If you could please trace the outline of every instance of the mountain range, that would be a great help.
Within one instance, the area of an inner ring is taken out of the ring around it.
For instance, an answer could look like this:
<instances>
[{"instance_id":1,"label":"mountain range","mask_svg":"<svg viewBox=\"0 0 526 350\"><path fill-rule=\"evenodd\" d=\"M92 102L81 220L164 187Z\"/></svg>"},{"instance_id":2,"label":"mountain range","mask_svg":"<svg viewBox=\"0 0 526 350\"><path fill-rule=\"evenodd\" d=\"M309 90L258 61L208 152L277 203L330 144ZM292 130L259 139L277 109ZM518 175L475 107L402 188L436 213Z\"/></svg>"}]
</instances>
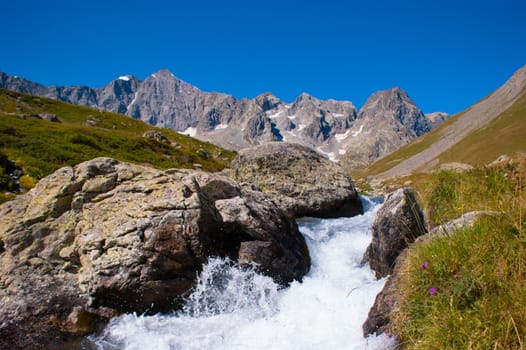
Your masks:
<instances>
[{"instance_id":1,"label":"mountain range","mask_svg":"<svg viewBox=\"0 0 526 350\"><path fill-rule=\"evenodd\" d=\"M178 78L168 70L162 69L142 81L131 75L120 76L101 89L82 86L46 86L0 72L0 88L51 98L70 103L123 114L146 122L154 126L168 128L232 150L236 150L272 141L289 141L306 145L351 168L363 167L371 162L392 152L421 135L428 132L448 118L447 114L438 112L425 115L410 98L406 92L398 87L374 93L359 111L351 101L320 100L304 92L291 103L286 103L268 91L252 99L237 99L231 95L215 92L205 92Z\"/></svg>"}]
</instances>

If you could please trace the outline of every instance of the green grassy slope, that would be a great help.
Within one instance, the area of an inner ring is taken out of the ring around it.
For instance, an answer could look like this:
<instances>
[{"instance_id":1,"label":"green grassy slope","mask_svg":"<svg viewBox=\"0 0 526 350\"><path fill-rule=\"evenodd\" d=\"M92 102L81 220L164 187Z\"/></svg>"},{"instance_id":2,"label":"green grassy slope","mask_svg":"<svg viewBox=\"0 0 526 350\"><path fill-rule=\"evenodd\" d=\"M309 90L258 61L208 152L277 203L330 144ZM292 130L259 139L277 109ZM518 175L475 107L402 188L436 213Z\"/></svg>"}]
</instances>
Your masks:
<instances>
[{"instance_id":1,"label":"green grassy slope","mask_svg":"<svg viewBox=\"0 0 526 350\"><path fill-rule=\"evenodd\" d=\"M443 152L438 158L438 165L450 162L459 162L474 165L482 165L494 160L500 155L505 154L512 155L518 152L526 153L526 90L506 111L499 115L484 127L473 131L456 144ZM452 117L429 133L425 134L411 143L384 157L359 172L365 175L375 175L385 172L405 160L423 151L438 141L451 125L467 111L464 111Z\"/></svg>"},{"instance_id":2,"label":"green grassy slope","mask_svg":"<svg viewBox=\"0 0 526 350\"><path fill-rule=\"evenodd\" d=\"M512 106L496 118L484 128L473 131L462 140L451 148L442 153L440 160L441 163L453 162L461 162L476 165L480 165L488 163L496 159L499 155L506 154L512 155L517 152L526 152L526 90Z\"/></svg>"},{"instance_id":3,"label":"green grassy slope","mask_svg":"<svg viewBox=\"0 0 526 350\"><path fill-rule=\"evenodd\" d=\"M163 169L170 168L192 168L199 164L205 171L219 171L229 165L235 153L217 147L209 143L202 142L168 129L159 129L126 116L73 105L49 99L4 90L0 90L0 152L23 167L24 172L37 179L42 177L65 165L72 165L100 156L112 157L120 160L152 166ZM147 130L156 130L162 133L170 142L162 142L142 136ZM52 122L27 116L32 114L55 114L61 122Z\"/></svg>"},{"instance_id":4,"label":"green grassy slope","mask_svg":"<svg viewBox=\"0 0 526 350\"><path fill-rule=\"evenodd\" d=\"M495 167L480 167L464 173L444 171L431 175L428 182L417 187L417 192L426 210L428 221L433 225L445 222L473 210L489 210L492 214L483 217L472 227L449 232L446 236L411 245L407 253L407 260L400 262L403 267L399 282L399 304L391 315L393 323L391 331L398 336L403 349L524 349L526 342L526 246L526 226L524 218L526 191L526 158L515 162Z\"/></svg>"}]
</instances>

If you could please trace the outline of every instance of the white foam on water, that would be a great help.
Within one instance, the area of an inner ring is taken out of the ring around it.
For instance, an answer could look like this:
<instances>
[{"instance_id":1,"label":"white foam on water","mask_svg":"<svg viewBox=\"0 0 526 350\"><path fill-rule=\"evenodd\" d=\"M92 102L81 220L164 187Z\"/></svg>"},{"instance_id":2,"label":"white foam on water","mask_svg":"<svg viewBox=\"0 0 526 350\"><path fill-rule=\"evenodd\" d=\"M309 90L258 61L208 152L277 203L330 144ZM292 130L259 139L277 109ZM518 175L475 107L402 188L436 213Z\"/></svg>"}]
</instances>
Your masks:
<instances>
[{"instance_id":1,"label":"white foam on water","mask_svg":"<svg viewBox=\"0 0 526 350\"><path fill-rule=\"evenodd\" d=\"M301 219L299 225L309 247L312 263L311 269L301 282L293 282L289 288L281 289L269 278L256 273L253 268L240 268L227 259L213 258L205 265L195 289L182 311L171 315L140 316L129 314L113 319L102 334L94 340L99 349L110 350L118 349L135 350L143 349L176 350L212 349L216 350L255 349L267 350L350 349L391 349L394 342L386 336L362 338L362 325L377 294L384 285L385 280L376 280L369 267L361 265L362 256L371 239L370 228L378 206L365 198L366 214L350 218L326 219Z\"/></svg>"}]
</instances>

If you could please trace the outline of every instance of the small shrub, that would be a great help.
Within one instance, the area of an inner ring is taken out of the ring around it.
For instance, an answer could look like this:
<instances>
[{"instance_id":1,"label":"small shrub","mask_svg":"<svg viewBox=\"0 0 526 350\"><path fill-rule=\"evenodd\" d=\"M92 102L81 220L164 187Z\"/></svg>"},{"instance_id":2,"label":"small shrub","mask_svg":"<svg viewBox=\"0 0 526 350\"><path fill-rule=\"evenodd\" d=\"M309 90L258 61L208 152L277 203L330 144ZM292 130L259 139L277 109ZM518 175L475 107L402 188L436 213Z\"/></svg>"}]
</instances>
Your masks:
<instances>
[{"instance_id":1,"label":"small shrub","mask_svg":"<svg viewBox=\"0 0 526 350\"><path fill-rule=\"evenodd\" d=\"M70 135L67 140L72 143L75 144L84 145L93 148L97 150L101 150L101 148L98 144L96 140L92 137L91 136L80 133L75 133L71 135Z\"/></svg>"},{"instance_id":2,"label":"small shrub","mask_svg":"<svg viewBox=\"0 0 526 350\"><path fill-rule=\"evenodd\" d=\"M24 175L20 177L19 182L21 187L27 190L34 188L37 182L38 181L34 178L28 175Z\"/></svg>"}]
</instances>

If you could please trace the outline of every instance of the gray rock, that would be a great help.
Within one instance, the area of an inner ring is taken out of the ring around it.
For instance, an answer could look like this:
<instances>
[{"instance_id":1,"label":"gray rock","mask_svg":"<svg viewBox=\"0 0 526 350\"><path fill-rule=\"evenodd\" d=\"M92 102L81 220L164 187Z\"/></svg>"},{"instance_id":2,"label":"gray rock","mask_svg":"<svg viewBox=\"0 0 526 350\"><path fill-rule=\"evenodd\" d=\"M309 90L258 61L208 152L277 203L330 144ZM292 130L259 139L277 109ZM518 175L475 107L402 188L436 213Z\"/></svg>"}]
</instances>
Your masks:
<instances>
[{"instance_id":1,"label":"gray rock","mask_svg":"<svg viewBox=\"0 0 526 350\"><path fill-rule=\"evenodd\" d=\"M285 103L278 98L273 94L271 92L267 92L257 96L254 100L255 103L265 112L272 110L276 110L285 105Z\"/></svg>"},{"instance_id":2,"label":"gray rock","mask_svg":"<svg viewBox=\"0 0 526 350\"><path fill-rule=\"evenodd\" d=\"M493 211L473 211L464 214L458 218L455 219L442 224L431 229L430 232L417 238L416 241L419 242L426 241L433 238L438 237L447 236L453 233L457 230L465 228L472 227L479 218L484 215L494 215L497 213Z\"/></svg>"},{"instance_id":3,"label":"gray rock","mask_svg":"<svg viewBox=\"0 0 526 350\"><path fill-rule=\"evenodd\" d=\"M369 311L368 316L362 327L364 337L373 334L379 335L383 333L390 332L390 315L398 306L398 302L400 299L400 293L397 286L399 285L399 279L406 263L407 250L404 250L396 259L396 264L392 274L387 279L383 288L376 297L373 305Z\"/></svg>"},{"instance_id":4,"label":"gray rock","mask_svg":"<svg viewBox=\"0 0 526 350\"><path fill-rule=\"evenodd\" d=\"M338 166L306 146L281 142L274 142L241 151L231 164L231 174L234 179L245 184L248 188L257 189L272 196L293 215L297 217L305 216L326 217L352 216L362 213L362 207L351 178Z\"/></svg>"},{"instance_id":5,"label":"gray rock","mask_svg":"<svg viewBox=\"0 0 526 350\"><path fill-rule=\"evenodd\" d=\"M169 144L170 142L168 138L160 132L156 130L148 130L150 131L146 131L143 135L143 137L156 140L157 141L161 143L165 143Z\"/></svg>"},{"instance_id":6,"label":"gray rock","mask_svg":"<svg viewBox=\"0 0 526 350\"><path fill-rule=\"evenodd\" d=\"M397 88L376 92L369 98L361 109L355 122L350 131L349 136L340 142L346 151L344 163L352 168L363 167L371 162L392 152L421 135L431 130L430 124L421 110L417 107L404 90Z\"/></svg>"},{"instance_id":7,"label":"gray rock","mask_svg":"<svg viewBox=\"0 0 526 350\"><path fill-rule=\"evenodd\" d=\"M32 82L26 79L15 76L12 76L2 72L0 72L0 88L2 88L14 91L40 96L44 96L47 92L48 88L40 84Z\"/></svg>"},{"instance_id":8,"label":"gray rock","mask_svg":"<svg viewBox=\"0 0 526 350\"><path fill-rule=\"evenodd\" d=\"M34 119L43 120L51 122L59 123L61 122L59 118L54 114L48 114L41 113L37 114L24 114L20 116L23 119Z\"/></svg>"},{"instance_id":9,"label":"gray rock","mask_svg":"<svg viewBox=\"0 0 526 350\"><path fill-rule=\"evenodd\" d=\"M456 162L452 162L448 163L444 163L439 165L438 169L439 171L444 170L449 170L459 172L463 172L468 171L474 169L472 168L474 167L469 164Z\"/></svg>"},{"instance_id":10,"label":"gray rock","mask_svg":"<svg viewBox=\"0 0 526 350\"><path fill-rule=\"evenodd\" d=\"M128 111L128 107L133 100L138 89L141 83L136 77L127 75L114 80L104 87L96 90L97 96L97 102L98 108L118 113L124 114Z\"/></svg>"},{"instance_id":11,"label":"gray rock","mask_svg":"<svg viewBox=\"0 0 526 350\"><path fill-rule=\"evenodd\" d=\"M418 237L425 234L424 217L411 188L404 188L388 194L384 203L378 211L372 227L372 241L367 250L362 261L369 263L370 267L376 274L377 278L384 277L392 273L396 259L403 250Z\"/></svg>"},{"instance_id":12,"label":"gray rock","mask_svg":"<svg viewBox=\"0 0 526 350\"><path fill-rule=\"evenodd\" d=\"M226 176L191 170L173 170L162 171L105 158L98 158L72 167L62 168L40 181L32 191L0 206L0 309L0 347L29 348L58 342L93 331L97 324L120 312L151 312L168 311L178 307L181 298L190 291L203 264L211 256L224 256L243 263L257 262L261 270L284 284L301 277L308 271L310 262L306 245L292 217L288 216L278 204L263 194L243 191L236 183Z\"/></svg>"}]
</instances>

